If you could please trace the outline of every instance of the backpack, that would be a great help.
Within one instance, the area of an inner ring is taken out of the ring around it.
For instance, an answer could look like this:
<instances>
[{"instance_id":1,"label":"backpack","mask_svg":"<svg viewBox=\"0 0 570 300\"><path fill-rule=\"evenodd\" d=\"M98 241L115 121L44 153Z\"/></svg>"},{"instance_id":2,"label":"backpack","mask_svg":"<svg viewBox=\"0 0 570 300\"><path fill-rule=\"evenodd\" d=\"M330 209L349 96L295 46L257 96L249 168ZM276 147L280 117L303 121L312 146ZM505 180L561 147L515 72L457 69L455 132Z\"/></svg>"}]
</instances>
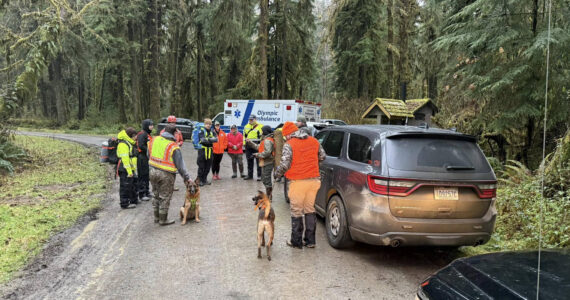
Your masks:
<instances>
[{"instance_id":1,"label":"backpack","mask_svg":"<svg viewBox=\"0 0 570 300\"><path fill-rule=\"evenodd\" d=\"M117 164L119 161L117 154L117 147L119 143L119 140L115 137L109 139L109 140L102 143L100 162L104 163Z\"/></svg>"},{"instance_id":2,"label":"backpack","mask_svg":"<svg viewBox=\"0 0 570 300\"><path fill-rule=\"evenodd\" d=\"M196 150L201 149L201 147L199 139L199 134L203 126L203 123L197 123L194 128L193 132L192 133L192 142Z\"/></svg>"}]
</instances>

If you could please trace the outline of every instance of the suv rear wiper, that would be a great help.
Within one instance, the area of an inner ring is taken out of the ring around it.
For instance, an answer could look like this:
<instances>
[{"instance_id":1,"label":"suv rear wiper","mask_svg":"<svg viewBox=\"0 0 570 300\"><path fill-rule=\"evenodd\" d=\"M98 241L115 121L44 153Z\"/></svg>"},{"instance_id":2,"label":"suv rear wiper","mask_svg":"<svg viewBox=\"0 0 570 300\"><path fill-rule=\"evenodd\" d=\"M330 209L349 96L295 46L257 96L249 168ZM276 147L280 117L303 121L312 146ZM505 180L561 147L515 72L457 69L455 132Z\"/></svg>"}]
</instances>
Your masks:
<instances>
[{"instance_id":1,"label":"suv rear wiper","mask_svg":"<svg viewBox=\"0 0 570 300\"><path fill-rule=\"evenodd\" d=\"M447 166L446 169L449 170L474 170L475 168L471 166L458 166L450 165L452 166Z\"/></svg>"}]
</instances>

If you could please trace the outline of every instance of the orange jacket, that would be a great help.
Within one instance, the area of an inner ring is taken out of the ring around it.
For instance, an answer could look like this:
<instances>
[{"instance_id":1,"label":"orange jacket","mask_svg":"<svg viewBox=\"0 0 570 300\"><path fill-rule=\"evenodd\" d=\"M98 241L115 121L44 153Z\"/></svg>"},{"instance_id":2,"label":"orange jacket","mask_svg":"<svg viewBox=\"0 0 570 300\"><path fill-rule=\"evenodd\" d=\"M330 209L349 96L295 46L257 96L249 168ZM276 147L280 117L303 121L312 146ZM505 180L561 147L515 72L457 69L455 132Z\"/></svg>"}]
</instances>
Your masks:
<instances>
[{"instance_id":1,"label":"orange jacket","mask_svg":"<svg viewBox=\"0 0 570 300\"><path fill-rule=\"evenodd\" d=\"M218 135L218 142L214 143L213 146L213 152L216 154L223 154L228 145L228 141L226 133L223 130L219 129L221 130L217 133Z\"/></svg>"},{"instance_id":2,"label":"orange jacket","mask_svg":"<svg viewBox=\"0 0 570 300\"><path fill-rule=\"evenodd\" d=\"M309 137L305 139L298 139L294 138L286 142L291 146L292 152L291 168L285 173L286 178L290 180L296 180L313 178L317 178L320 176L319 167L319 143L314 137Z\"/></svg>"}]
</instances>

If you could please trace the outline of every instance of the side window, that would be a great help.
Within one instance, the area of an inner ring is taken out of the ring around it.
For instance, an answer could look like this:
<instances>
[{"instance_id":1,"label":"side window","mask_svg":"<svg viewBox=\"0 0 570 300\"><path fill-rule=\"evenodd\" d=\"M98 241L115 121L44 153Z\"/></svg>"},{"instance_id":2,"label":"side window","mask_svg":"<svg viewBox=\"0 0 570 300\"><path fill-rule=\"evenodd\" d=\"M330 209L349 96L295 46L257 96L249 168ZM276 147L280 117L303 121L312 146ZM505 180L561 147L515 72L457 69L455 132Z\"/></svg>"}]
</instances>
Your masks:
<instances>
[{"instance_id":1,"label":"side window","mask_svg":"<svg viewBox=\"0 0 570 300\"><path fill-rule=\"evenodd\" d=\"M331 156L336 157L340 156L341 151L344 137L344 132L340 131L328 131L330 132L328 136L322 145L327 155Z\"/></svg>"},{"instance_id":2,"label":"side window","mask_svg":"<svg viewBox=\"0 0 570 300\"><path fill-rule=\"evenodd\" d=\"M328 131L323 131L325 132L320 132L315 135L315 137L322 146L323 142L328 134Z\"/></svg>"},{"instance_id":3,"label":"side window","mask_svg":"<svg viewBox=\"0 0 570 300\"><path fill-rule=\"evenodd\" d=\"M349 141L348 154L349 159L359 162L369 164L371 163L371 144L370 139L364 136L356 134L351 133Z\"/></svg>"}]
</instances>

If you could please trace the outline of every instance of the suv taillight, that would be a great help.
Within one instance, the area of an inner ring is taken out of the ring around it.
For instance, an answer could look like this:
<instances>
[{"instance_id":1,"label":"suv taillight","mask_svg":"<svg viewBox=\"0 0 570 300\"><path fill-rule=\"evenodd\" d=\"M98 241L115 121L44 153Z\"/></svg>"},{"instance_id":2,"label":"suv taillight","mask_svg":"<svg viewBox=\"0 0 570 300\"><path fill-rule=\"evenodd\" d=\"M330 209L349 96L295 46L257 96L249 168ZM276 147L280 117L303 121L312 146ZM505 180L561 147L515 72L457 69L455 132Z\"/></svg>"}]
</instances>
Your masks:
<instances>
[{"instance_id":1,"label":"suv taillight","mask_svg":"<svg viewBox=\"0 0 570 300\"><path fill-rule=\"evenodd\" d=\"M496 193L497 187L496 183L492 183L490 184L478 184L477 186L479 190L479 197L482 199L491 199L496 197Z\"/></svg>"},{"instance_id":2,"label":"suv taillight","mask_svg":"<svg viewBox=\"0 0 570 300\"><path fill-rule=\"evenodd\" d=\"M375 193L383 195L402 196L408 195L417 183L413 181L405 179L392 179L378 176L368 175L368 186L371 191Z\"/></svg>"}]
</instances>

